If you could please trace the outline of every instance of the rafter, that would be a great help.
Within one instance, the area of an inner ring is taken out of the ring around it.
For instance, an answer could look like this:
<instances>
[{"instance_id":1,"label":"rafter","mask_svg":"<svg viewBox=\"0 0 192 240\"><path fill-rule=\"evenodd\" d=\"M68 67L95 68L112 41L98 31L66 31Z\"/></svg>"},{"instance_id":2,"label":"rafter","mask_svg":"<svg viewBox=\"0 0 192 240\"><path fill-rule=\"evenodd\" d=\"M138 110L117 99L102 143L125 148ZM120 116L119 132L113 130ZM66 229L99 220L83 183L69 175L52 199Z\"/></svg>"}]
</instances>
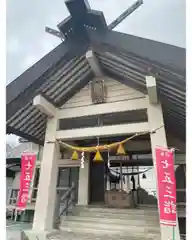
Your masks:
<instances>
[{"instance_id":1,"label":"rafter","mask_svg":"<svg viewBox=\"0 0 192 240\"><path fill-rule=\"evenodd\" d=\"M131 56L136 56L142 59L146 59L152 63L155 63L161 66L166 66L167 69L171 69L175 72L180 71L184 74L186 67L186 49L178 47L163 43L126 34L114 31L108 31L104 33L99 33L95 31L91 31L89 35L94 49L102 49L105 45L105 49L102 50L110 53L111 49L112 49L129 54Z\"/></svg>"},{"instance_id":2,"label":"rafter","mask_svg":"<svg viewBox=\"0 0 192 240\"><path fill-rule=\"evenodd\" d=\"M7 107L6 118L8 119L16 113L20 109L26 105L26 103L30 102L37 94L41 85L47 81L46 75L48 72L56 70L59 62L63 61L63 65L64 65L73 58L85 54L87 49L87 45L83 45L82 43L74 42L69 43L69 42L62 43L52 51L31 67L20 76L8 85L6 86L7 98Z\"/></svg>"}]
</instances>

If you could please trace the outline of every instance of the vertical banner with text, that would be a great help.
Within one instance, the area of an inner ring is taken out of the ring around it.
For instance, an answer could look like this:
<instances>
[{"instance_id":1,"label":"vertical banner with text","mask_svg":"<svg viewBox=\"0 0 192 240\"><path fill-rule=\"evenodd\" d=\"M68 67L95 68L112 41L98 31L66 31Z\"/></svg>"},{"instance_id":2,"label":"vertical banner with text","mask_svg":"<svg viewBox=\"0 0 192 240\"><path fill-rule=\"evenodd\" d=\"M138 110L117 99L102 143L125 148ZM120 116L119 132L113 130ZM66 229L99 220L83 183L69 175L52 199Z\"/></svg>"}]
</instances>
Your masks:
<instances>
[{"instance_id":1,"label":"vertical banner with text","mask_svg":"<svg viewBox=\"0 0 192 240\"><path fill-rule=\"evenodd\" d=\"M25 209L28 201L30 187L32 178L33 178L33 172L35 167L36 159L36 153L23 153L21 159L21 169L20 184L20 188L17 200L17 204L16 205L18 209L23 210Z\"/></svg>"},{"instance_id":2,"label":"vertical banner with text","mask_svg":"<svg viewBox=\"0 0 192 240\"><path fill-rule=\"evenodd\" d=\"M159 210L160 224L162 224L172 226L176 226L176 182L175 178L174 161L174 150L162 148L160 147L156 147L156 168L157 174L159 202Z\"/></svg>"}]
</instances>

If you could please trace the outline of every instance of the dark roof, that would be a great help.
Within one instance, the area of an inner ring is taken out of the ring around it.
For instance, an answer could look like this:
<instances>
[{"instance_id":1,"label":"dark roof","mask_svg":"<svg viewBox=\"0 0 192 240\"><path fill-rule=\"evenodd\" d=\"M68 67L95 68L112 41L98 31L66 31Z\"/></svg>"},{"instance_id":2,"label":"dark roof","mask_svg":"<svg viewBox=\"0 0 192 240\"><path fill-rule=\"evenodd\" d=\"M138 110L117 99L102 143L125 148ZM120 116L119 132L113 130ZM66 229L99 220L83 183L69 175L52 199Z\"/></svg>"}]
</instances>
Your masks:
<instances>
[{"instance_id":1,"label":"dark roof","mask_svg":"<svg viewBox=\"0 0 192 240\"><path fill-rule=\"evenodd\" d=\"M32 105L32 100L37 94L41 93L57 107L61 106L92 79L94 75L85 57L86 51L91 48L95 53L105 74L110 76L127 85L145 93L146 91L145 76L148 75L156 76L158 92L162 102L165 122L167 128L178 136L185 139L185 112L186 106L185 102L186 96L185 63L185 49L170 45L134 36L113 31L107 29L102 13L95 11L89 11L85 20L77 19L78 23L83 26L84 32L80 34L75 22L73 30L66 32L67 36L66 41L62 43L33 66L26 71L13 82L8 85L6 89L7 93L7 133L13 133L31 141L42 144L44 139L46 124L46 117Z\"/></svg>"},{"instance_id":2,"label":"dark roof","mask_svg":"<svg viewBox=\"0 0 192 240\"><path fill-rule=\"evenodd\" d=\"M108 31L104 34L102 34L102 38L94 31L90 31L90 37L93 45L98 47L100 51L105 45L105 50L111 51L112 48L118 53L122 52L125 54L129 54L130 57L138 57L142 60L146 60L150 61L153 65L157 64L157 66L165 67L171 71L175 72L179 72L185 74L186 64L186 54L185 49L175 46L143 38L127 34L114 31Z\"/></svg>"}]
</instances>

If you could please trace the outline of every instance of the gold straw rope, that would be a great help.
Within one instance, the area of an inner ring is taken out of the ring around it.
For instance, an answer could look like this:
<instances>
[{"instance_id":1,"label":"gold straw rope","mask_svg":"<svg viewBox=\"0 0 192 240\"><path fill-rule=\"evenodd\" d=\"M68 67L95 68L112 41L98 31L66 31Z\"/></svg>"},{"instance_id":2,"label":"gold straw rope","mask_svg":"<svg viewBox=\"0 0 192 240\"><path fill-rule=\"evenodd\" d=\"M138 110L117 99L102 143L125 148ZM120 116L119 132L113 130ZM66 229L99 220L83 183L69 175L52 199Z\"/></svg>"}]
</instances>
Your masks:
<instances>
[{"instance_id":1,"label":"gold straw rope","mask_svg":"<svg viewBox=\"0 0 192 240\"><path fill-rule=\"evenodd\" d=\"M135 138L136 137L144 135L149 133L153 133L155 132L164 126L165 125L163 125L150 132L151 131L146 131L141 133L137 133L119 142L111 143L113 144L102 145L87 147L80 147L71 145L64 142L60 141L59 142L60 145L66 148L68 148L75 151L82 152L91 152L102 151L107 149L108 150L116 147L121 144L124 144L130 140Z\"/></svg>"}]
</instances>

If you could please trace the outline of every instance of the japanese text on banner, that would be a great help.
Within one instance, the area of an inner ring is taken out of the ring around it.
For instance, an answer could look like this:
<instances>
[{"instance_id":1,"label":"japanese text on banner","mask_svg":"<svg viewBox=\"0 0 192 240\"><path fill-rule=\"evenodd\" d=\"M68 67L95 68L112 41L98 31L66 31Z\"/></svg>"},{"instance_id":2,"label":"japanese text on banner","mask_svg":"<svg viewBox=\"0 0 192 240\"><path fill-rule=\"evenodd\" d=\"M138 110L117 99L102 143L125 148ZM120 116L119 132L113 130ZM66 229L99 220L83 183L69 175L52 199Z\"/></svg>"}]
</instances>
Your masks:
<instances>
[{"instance_id":1,"label":"japanese text on banner","mask_svg":"<svg viewBox=\"0 0 192 240\"><path fill-rule=\"evenodd\" d=\"M175 179L174 162L174 154L173 150L157 147L156 150L156 159L157 177L158 185L159 203L160 223L166 225L175 226L176 224L176 183Z\"/></svg>"},{"instance_id":2,"label":"japanese text on banner","mask_svg":"<svg viewBox=\"0 0 192 240\"><path fill-rule=\"evenodd\" d=\"M21 158L21 169L20 184L20 188L19 192L16 206L20 209L24 210L26 207L28 199L30 186L33 175L33 173L35 165L36 158L36 154L30 153L24 153Z\"/></svg>"}]
</instances>

